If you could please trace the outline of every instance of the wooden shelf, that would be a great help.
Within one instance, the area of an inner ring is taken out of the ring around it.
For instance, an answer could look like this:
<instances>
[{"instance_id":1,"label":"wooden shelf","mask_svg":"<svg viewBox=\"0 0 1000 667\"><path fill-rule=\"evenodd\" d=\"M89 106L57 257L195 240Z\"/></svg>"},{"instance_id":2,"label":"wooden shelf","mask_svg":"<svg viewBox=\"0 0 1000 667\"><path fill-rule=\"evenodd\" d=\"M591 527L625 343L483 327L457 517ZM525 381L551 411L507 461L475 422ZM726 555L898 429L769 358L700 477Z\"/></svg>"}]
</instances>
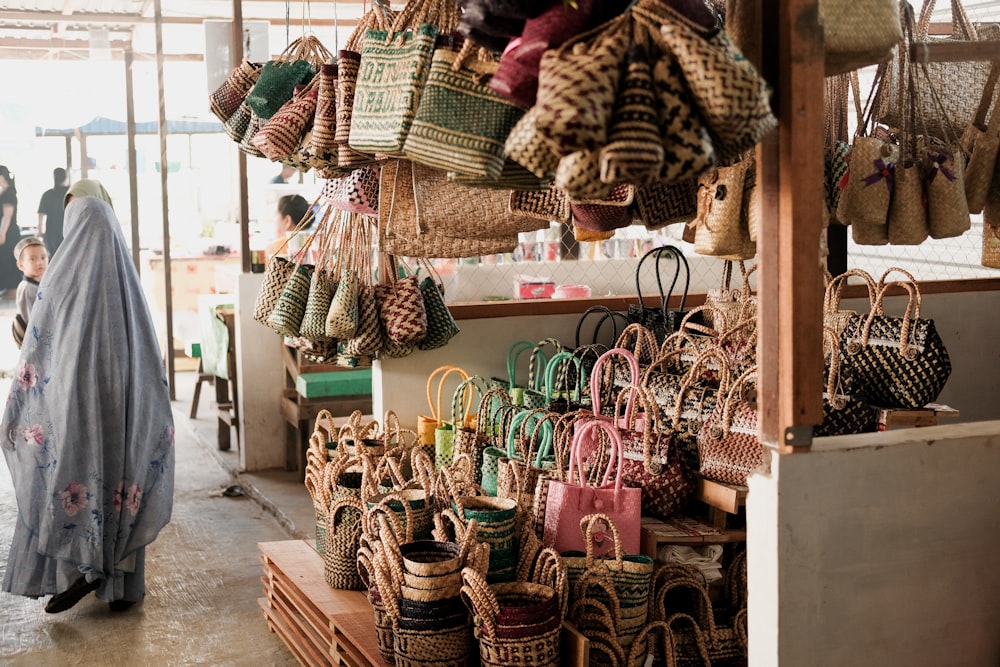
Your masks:
<instances>
[{"instance_id":1,"label":"wooden shelf","mask_svg":"<svg viewBox=\"0 0 1000 667\"><path fill-rule=\"evenodd\" d=\"M650 517L642 517L641 544L641 552L655 559L657 550L661 545L672 544L695 546L714 544L723 544L746 541L746 531L719 528L689 517L675 516L665 521Z\"/></svg>"},{"instance_id":2,"label":"wooden shelf","mask_svg":"<svg viewBox=\"0 0 1000 667\"><path fill-rule=\"evenodd\" d=\"M364 592L332 589L325 579L323 558L307 540L286 541L258 543L265 572L262 578L264 594L258 601L271 630L279 636L300 663L312 667L344 666L349 667L391 667L378 653L373 612ZM585 667L589 662L589 641L569 623L563 623L560 651L562 667Z\"/></svg>"},{"instance_id":3,"label":"wooden shelf","mask_svg":"<svg viewBox=\"0 0 1000 667\"><path fill-rule=\"evenodd\" d=\"M893 408L889 409L877 408L879 430L885 430L894 426L924 427L938 425L941 419L957 419L960 415L960 411L945 405L931 403L922 408L914 409Z\"/></svg>"}]
</instances>

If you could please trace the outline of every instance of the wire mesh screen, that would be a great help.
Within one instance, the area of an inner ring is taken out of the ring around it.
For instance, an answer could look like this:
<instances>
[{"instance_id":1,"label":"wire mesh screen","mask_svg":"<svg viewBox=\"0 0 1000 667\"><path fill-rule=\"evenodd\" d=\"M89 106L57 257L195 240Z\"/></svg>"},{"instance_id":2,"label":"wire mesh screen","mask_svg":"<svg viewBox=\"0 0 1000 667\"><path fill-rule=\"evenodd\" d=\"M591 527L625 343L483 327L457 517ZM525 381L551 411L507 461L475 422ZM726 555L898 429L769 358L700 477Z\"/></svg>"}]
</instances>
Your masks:
<instances>
[{"instance_id":1,"label":"wire mesh screen","mask_svg":"<svg viewBox=\"0 0 1000 667\"><path fill-rule=\"evenodd\" d=\"M686 293L704 292L721 284L725 262L716 258L695 254L692 245L681 240L683 225L672 225L653 232L638 224L617 230L611 240L575 243L571 229L554 222L549 230L521 234L518 248L512 253L462 259L435 260L435 267L443 279L446 297L450 303L543 298L621 296L672 296L682 296ZM687 267L664 258L658 267L652 259L640 264L642 256L653 248L668 244L679 248L687 260Z\"/></svg>"}]
</instances>

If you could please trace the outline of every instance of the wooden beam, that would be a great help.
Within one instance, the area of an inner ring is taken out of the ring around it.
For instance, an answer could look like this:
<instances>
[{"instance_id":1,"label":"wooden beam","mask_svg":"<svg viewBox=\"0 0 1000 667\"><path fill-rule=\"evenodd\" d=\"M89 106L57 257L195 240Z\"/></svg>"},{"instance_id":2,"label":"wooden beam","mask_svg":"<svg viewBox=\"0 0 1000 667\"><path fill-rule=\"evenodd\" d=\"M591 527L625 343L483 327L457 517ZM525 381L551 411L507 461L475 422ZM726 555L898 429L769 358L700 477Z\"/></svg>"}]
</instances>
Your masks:
<instances>
[{"instance_id":1,"label":"wooden beam","mask_svg":"<svg viewBox=\"0 0 1000 667\"><path fill-rule=\"evenodd\" d=\"M912 62L924 63L933 62L988 61L1000 61L1000 42L991 40L975 41L932 40L910 44L910 58Z\"/></svg>"},{"instance_id":2,"label":"wooden beam","mask_svg":"<svg viewBox=\"0 0 1000 667\"><path fill-rule=\"evenodd\" d=\"M139 215L138 192L136 133L133 75L132 67L133 63L132 52L129 47L124 54L124 69L126 88L127 147L130 197L131 235L131 248L132 256L137 272L141 274L139 224Z\"/></svg>"},{"instance_id":3,"label":"wooden beam","mask_svg":"<svg viewBox=\"0 0 1000 667\"><path fill-rule=\"evenodd\" d=\"M760 150L764 180L764 212L758 246L761 265L759 289L760 372L761 435L763 442L784 452L811 445L812 427L822 421L822 278L819 250L823 196L823 158L824 96L823 45L817 0L778 0L762 3L762 34L777 35L777 48L764 53L763 72L775 91L772 106L780 119L778 132L767 137Z\"/></svg>"},{"instance_id":4,"label":"wooden beam","mask_svg":"<svg viewBox=\"0 0 1000 667\"><path fill-rule=\"evenodd\" d=\"M135 14L106 13L74 13L70 19L57 12L14 10L5 9L0 20L0 26L10 29L29 29L33 30L58 24L62 24L68 31L74 26L103 26L115 31L114 26L121 26L121 30L125 31L138 24L151 25L155 22L154 18ZM230 20L230 16L212 15L200 16L162 16L162 25L200 25L206 20ZM309 25L323 27L334 27L334 18L315 17L304 20L300 17L290 16L288 23L293 26ZM286 22L284 17L248 17L245 21L266 21L272 25L284 26ZM342 27L355 27L358 23L358 17L352 18L340 18L336 23ZM33 26L24 24L41 24Z\"/></svg>"}]
</instances>

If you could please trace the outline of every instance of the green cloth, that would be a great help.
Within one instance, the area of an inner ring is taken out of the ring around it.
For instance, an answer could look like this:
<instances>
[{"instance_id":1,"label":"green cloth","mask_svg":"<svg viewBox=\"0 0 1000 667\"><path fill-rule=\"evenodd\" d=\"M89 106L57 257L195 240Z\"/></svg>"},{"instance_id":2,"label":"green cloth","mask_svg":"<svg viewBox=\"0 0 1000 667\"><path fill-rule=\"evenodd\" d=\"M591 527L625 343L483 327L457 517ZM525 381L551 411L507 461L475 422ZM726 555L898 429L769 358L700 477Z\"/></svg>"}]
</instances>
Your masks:
<instances>
[{"instance_id":1,"label":"green cloth","mask_svg":"<svg viewBox=\"0 0 1000 667\"><path fill-rule=\"evenodd\" d=\"M227 326L221 318L217 316L217 309L221 307L234 307L233 295L229 294L199 295L199 308L198 315L201 349L202 372L229 380L229 374L227 360L227 352L229 344L229 334Z\"/></svg>"}]
</instances>

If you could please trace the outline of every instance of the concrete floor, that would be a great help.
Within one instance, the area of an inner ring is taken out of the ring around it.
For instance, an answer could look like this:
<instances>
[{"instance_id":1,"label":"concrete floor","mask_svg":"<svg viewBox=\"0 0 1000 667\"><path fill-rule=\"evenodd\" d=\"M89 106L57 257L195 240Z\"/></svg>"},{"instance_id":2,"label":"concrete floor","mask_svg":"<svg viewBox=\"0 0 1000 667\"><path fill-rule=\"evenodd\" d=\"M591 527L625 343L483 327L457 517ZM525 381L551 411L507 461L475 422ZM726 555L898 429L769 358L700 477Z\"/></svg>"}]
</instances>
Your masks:
<instances>
[{"instance_id":1,"label":"concrete floor","mask_svg":"<svg viewBox=\"0 0 1000 667\"><path fill-rule=\"evenodd\" d=\"M126 665L293 665L297 662L277 636L270 632L256 601L262 595L262 570L257 543L313 536L312 502L294 473L236 474L237 453L220 453L215 446L215 407L207 390L202 392L199 419L189 420L194 373L177 374L178 399L174 405L177 457L173 519L147 551L147 596L144 602L128 612L112 615L105 604L90 596L69 611L54 615L43 612L44 602L0 593L0 665L76 665L85 666ZM17 509L6 465L0 466L0 576L5 565ZM247 489L245 497L222 497L221 491L235 482ZM5 344L0 344L0 369L6 369L11 355ZM0 381L0 394L6 395L8 381ZM0 317L0 332L6 322Z\"/></svg>"}]
</instances>

